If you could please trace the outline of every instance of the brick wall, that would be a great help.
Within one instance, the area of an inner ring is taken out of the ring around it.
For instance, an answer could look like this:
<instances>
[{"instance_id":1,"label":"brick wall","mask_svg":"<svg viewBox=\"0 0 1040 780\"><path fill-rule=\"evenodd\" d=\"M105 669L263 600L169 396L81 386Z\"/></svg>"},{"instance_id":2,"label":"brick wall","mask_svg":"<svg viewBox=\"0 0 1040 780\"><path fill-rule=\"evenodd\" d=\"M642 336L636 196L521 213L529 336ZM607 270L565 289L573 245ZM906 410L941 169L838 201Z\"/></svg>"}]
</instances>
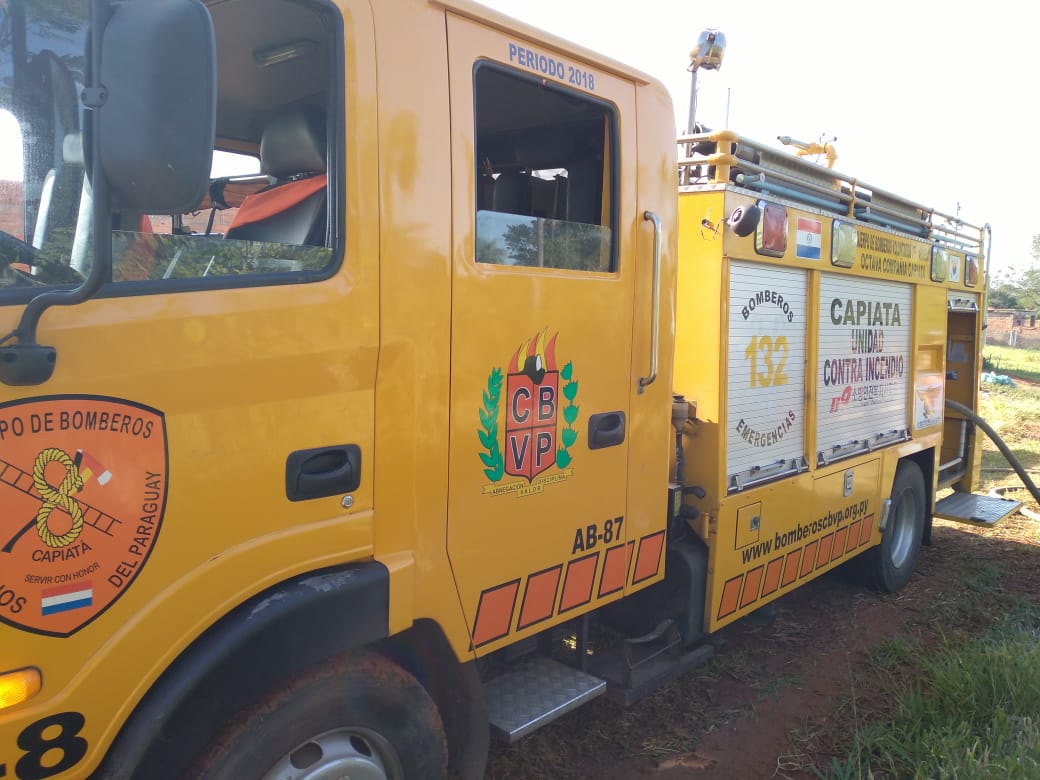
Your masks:
<instances>
[{"instance_id":1,"label":"brick wall","mask_svg":"<svg viewBox=\"0 0 1040 780\"><path fill-rule=\"evenodd\" d=\"M196 213L183 215L183 223L186 230L200 234L205 232L211 211L207 209ZM238 210L236 207L217 211L214 220L211 232L215 234L225 234ZM165 215L151 215L150 219L154 233L170 233L172 226L170 217Z\"/></svg>"},{"instance_id":2,"label":"brick wall","mask_svg":"<svg viewBox=\"0 0 1040 780\"><path fill-rule=\"evenodd\" d=\"M0 229L25 241L24 228L22 182L0 180ZM183 215L185 228L196 233L204 233L210 216L209 208L192 214ZM238 208L230 208L216 212L212 229L213 233L224 234L237 212ZM159 215L150 217L154 232L169 233L171 229L171 220L169 216Z\"/></svg>"},{"instance_id":3,"label":"brick wall","mask_svg":"<svg viewBox=\"0 0 1040 780\"><path fill-rule=\"evenodd\" d=\"M1000 309L989 309L988 314L985 344L1008 346L1012 345L1023 348L1040 349L1040 328L1038 328L1037 315L1036 311Z\"/></svg>"},{"instance_id":4,"label":"brick wall","mask_svg":"<svg viewBox=\"0 0 1040 780\"><path fill-rule=\"evenodd\" d=\"M23 240L24 240L24 224L22 186L21 181L0 181L0 229Z\"/></svg>"}]
</instances>

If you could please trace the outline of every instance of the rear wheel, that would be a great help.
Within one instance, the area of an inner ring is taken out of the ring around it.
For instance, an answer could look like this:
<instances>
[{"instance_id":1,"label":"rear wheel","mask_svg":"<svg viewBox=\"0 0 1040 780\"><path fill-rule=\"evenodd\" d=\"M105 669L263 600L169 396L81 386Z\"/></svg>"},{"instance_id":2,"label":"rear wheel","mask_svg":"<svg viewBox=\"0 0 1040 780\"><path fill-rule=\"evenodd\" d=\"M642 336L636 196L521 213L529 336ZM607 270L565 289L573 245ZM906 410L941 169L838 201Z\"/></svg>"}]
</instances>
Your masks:
<instances>
[{"instance_id":1,"label":"rear wheel","mask_svg":"<svg viewBox=\"0 0 1040 780\"><path fill-rule=\"evenodd\" d=\"M907 584L916 566L920 551L925 523L926 505L926 492L923 476L917 464L907 460L898 465L893 483L890 509L881 544L862 555L862 570L868 585L886 592L898 591Z\"/></svg>"},{"instance_id":2,"label":"rear wheel","mask_svg":"<svg viewBox=\"0 0 1040 780\"><path fill-rule=\"evenodd\" d=\"M257 704L240 714L192 771L192 777L210 780L221 778L262 778L266 780L337 780L346 776L354 780L401 780L444 777L447 755L444 728L434 703L418 680L380 655L362 651L342 656L307 672L265 694Z\"/></svg>"}]
</instances>

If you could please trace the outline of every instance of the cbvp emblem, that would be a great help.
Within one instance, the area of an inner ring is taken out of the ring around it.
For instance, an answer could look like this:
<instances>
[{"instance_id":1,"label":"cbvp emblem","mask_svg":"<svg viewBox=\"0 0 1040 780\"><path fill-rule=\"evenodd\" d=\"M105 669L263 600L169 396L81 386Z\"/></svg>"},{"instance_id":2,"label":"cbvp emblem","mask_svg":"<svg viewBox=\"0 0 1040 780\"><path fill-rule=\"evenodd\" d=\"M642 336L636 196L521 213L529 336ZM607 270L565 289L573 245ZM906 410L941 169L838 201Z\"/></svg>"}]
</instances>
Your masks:
<instances>
[{"instance_id":1,"label":"cbvp emblem","mask_svg":"<svg viewBox=\"0 0 1040 780\"><path fill-rule=\"evenodd\" d=\"M0 554L0 621L28 631L55 636L69 636L96 618L121 596L143 569L159 535L167 494L167 445L163 414L153 409L115 398L75 396L16 402L0 405Z\"/></svg>"},{"instance_id":2,"label":"cbvp emblem","mask_svg":"<svg viewBox=\"0 0 1040 780\"><path fill-rule=\"evenodd\" d=\"M515 493L522 495L541 492L546 484L566 479L572 474L570 449L577 440L576 422L580 411L576 403L578 384L573 375L573 365L569 362L558 370L555 353L557 334L547 340L543 333L523 344L512 357L504 382L501 368L491 371L483 398L478 436L484 450L480 453L485 475L492 483L483 488L487 494ZM501 482L508 475L522 480ZM499 422L503 418L503 436L499 435ZM546 474L554 465L558 471Z\"/></svg>"}]
</instances>

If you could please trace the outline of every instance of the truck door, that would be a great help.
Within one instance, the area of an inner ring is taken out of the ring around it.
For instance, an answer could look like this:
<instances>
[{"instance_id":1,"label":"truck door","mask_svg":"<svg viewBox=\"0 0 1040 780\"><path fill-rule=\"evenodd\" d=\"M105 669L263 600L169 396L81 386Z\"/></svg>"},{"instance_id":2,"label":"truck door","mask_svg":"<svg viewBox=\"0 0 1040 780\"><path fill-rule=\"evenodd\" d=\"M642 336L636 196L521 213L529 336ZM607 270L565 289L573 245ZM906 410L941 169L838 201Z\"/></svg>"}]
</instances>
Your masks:
<instances>
[{"instance_id":1,"label":"truck door","mask_svg":"<svg viewBox=\"0 0 1040 780\"><path fill-rule=\"evenodd\" d=\"M24 648L41 636L76 636L78 652L20 651L19 657L42 659L52 695L86 674L80 655L119 668L126 686L92 673L80 689L97 730L130 695L205 625L195 607L205 602L210 618L279 579L370 552L375 378L378 320L376 228L339 217L346 191L359 201L375 200L375 166L361 150L375 147L374 131L363 124L346 144L335 117L358 116L359 89L374 81L374 55L366 37L348 43L352 56L343 90L343 64L324 15L294 2L273 2L265 24L246 25L242 3L215 4L211 9L221 70L217 99L217 136L251 151L264 144L261 163L280 184L264 194L284 195L296 181L312 187L305 203L315 239L271 229L266 236L233 233L202 211L171 230L169 217L124 214L113 236L113 278L104 295L80 304L46 309L38 337L58 354L52 379L34 387L0 386L0 507L0 567L8 584L17 578L21 611L0 611L0 646ZM56 57L47 50L84 51L83 41L64 42L65 26L86 36L86 3L62 10L70 19L61 27L26 3L28 46L47 71L18 80L24 94L10 106L27 162L19 181L0 191L8 238L0 255L0 333L9 333L35 292L81 281L90 242L82 239L91 219L77 94L83 83L83 57ZM315 47L313 54L267 68L251 52L277 51L287 28ZM372 27L366 4L341 11L347 29ZM279 209L273 208L244 227L273 226ZM217 178L209 192L230 196L231 183ZM101 735L84 732L94 746Z\"/></svg>"},{"instance_id":2,"label":"truck door","mask_svg":"<svg viewBox=\"0 0 1040 780\"><path fill-rule=\"evenodd\" d=\"M628 571L626 500L630 403L633 391L632 342L635 269L629 261L641 225L635 213L635 85L561 52L448 13L453 215L450 450L448 550L475 648L483 651L577 614L599 600L621 595Z\"/></svg>"}]
</instances>

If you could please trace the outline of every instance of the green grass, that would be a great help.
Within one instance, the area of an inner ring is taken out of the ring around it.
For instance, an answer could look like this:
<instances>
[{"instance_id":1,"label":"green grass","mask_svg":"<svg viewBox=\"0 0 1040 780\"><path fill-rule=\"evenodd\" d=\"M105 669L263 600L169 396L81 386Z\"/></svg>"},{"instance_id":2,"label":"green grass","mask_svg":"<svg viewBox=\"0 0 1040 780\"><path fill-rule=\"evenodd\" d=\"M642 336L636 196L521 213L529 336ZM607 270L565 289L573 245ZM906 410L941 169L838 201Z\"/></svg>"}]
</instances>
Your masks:
<instances>
[{"instance_id":1,"label":"green grass","mask_svg":"<svg viewBox=\"0 0 1040 780\"><path fill-rule=\"evenodd\" d=\"M925 641L915 636L896 636L869 649L867 670L859 676L848 705L856 715L851 733L830 764L817 768L816 773L827 780L855 778L1002 780L1040 780L1040 600L1020 600L1002 588L1003 572L999 563L977 559L967 563L954 602L943 605L939 640ZM1013 387L986 385L979 410L1031 472L1040 469L1040 389L1021 383ZM987 347L995 371L1040 380L1040 351ZM984 442L982 489L1021 483L989 441ZM1036 507L1025 491L1013 495ZM862 698L865 691L874 693L869 702Z\"/></svg>"},{"instance_id":2,"label":"green grass","mask_svg":"<svg viewBox=\"0 0 1040 780\"><path fill-rule=\"evenodd\" d=\"M883 721L870 722L858 731L854 745L846 759L834 759L821 775L829 780L851 777L897 778L944 778L1028 780L1040 779L1040 605L1023 601L982 637L948 640L933 650L901 637L878 646L870 655L870 674L879 680L900 680L904 685L892 710Z\"/></svg>"},{"instance_id":3,"label":"green grass","mask_svg":"<svg viewBox=\"0 0 1040 780\"><path fill-rule=\"evenodd\" d=\"M987 345L983 351L983 364L985 369L996 373L1017 376L1040 382L1040 350L1035 350L991 345Z\"/></svg>"},{"instance_id":4,"label":"green grass","mask_svg":"<svg viewBox=\"0 0 1040 780\"><path fill-rule=\"evenodd\" d=\"M1040 484L1040 388L1020 384L1016 386L985 385L979 405L979 413L993 427L1029 473L1035 483ZM1004 458L984 435L980 433L983 438L983 451L981 463L981 490L985 491L995 487L1012 486L1021 486L1021 481ZM1008 496L1027 502L1027 506L1035 511L1040 507L1023 488ZM1011 372L1012 379L1019 375ZM1025 350L1012 350L1019 353Z\"/></svg>"}]
</instances>

